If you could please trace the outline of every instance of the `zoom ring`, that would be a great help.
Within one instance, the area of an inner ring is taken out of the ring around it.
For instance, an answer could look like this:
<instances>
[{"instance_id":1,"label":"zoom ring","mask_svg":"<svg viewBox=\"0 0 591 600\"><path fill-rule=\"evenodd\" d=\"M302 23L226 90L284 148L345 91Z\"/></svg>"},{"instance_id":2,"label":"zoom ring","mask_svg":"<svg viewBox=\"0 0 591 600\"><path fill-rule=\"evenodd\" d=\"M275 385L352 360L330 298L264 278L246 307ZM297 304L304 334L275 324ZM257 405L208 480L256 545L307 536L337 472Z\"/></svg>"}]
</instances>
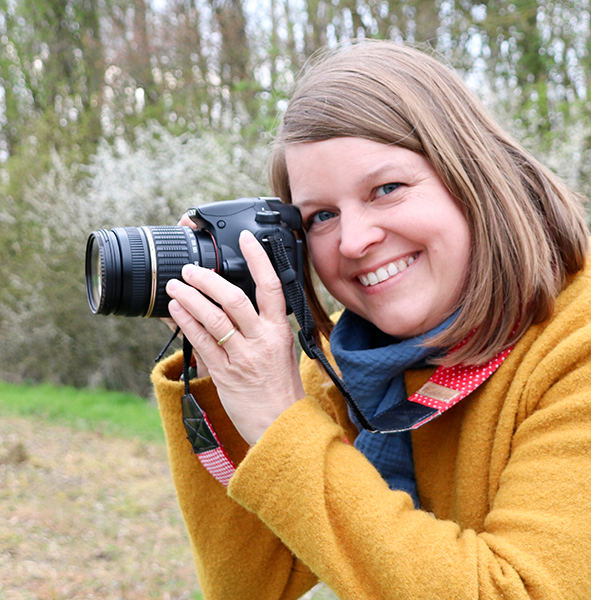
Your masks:
<instances>
[{"instance_id":1,"label":"zoom ring","mask_svg":"<svg viewBox=\"0 0 591 600\"><path fill-rule=\"evenodd\" d=\"M150 227L156 251L157 268L156 295L155 303L152 313L148 316L157 317L168 316L168 303L170 299L165 290L166 283L173 278L181 279L181 271L183 266L192 261L192 254L190 250L186 231L180 227Z\"/></svg>"}]
</instances>

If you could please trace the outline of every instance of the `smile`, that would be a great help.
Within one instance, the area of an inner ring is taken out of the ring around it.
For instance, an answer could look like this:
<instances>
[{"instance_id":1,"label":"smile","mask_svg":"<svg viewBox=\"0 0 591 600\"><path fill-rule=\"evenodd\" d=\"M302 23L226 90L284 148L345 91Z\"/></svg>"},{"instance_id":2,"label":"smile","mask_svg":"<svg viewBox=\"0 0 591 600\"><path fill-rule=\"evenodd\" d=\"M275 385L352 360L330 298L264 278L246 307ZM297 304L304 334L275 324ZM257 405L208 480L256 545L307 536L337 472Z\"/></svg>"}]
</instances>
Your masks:
<instances>
[{"instance_id":1,"label":"smile","mask_svg":"<svg viewBox=\"0 0 591 600\"><path fill-rule=\"evenodd\" d=\"M415 261L418 256L418 252L408 257L396 260L383 267L378 268L375 272L369 272L358 276L358 279L364 287L373 286L385 281L401 272L411 265Z\"/></svg>"}]
</instances>

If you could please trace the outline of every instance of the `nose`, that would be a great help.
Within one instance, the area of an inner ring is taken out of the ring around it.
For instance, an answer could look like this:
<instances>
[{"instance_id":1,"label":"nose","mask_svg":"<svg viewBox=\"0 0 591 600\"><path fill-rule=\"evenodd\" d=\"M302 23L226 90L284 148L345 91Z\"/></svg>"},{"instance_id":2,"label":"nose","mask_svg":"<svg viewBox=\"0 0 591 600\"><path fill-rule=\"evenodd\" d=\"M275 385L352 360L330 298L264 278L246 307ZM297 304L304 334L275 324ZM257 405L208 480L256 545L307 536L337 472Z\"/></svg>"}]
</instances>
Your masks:
<instances>
[{"instance_id":1,"label":"nose","mask_svg":"<svg viewBox=\"0 0 591 600\"><path fill-rule=\"evenodd\" d=\"M386 234L383 228L365 211L342 211L340 217L340 238L339 251L344 257L353 259L363 257L373 245L379 243L384 240Z\"/></svg>"}]
</instances>

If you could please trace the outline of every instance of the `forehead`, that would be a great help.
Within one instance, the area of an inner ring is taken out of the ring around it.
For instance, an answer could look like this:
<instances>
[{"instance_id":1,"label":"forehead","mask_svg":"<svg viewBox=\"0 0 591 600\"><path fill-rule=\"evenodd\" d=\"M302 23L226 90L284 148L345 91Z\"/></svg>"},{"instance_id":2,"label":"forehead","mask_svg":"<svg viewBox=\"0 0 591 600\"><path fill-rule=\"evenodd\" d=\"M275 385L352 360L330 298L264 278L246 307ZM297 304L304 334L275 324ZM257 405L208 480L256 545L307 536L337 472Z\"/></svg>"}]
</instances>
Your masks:
<instances>
[{"instance_id":1,"label":"forehead","mask_svg":"<svg viewBox=\"0 0 591 600\"><path fill-rule=\"evenodd\" d=\"M319 141L303 142L285 145L285 161L288 170L292 170L307 159L311 163L315 162L314 157L323 156L325 160L333 158L340 163L344 162L359 163L365 160L381 160L399 164L402 166L428 162L424 155L400 146L382 143L362 138L350 137L337 137ZM317 167L322 168L322 163ZM307 168L312 165L306 164Z\"/></svg>"},{"instance_id":2,"label":"forehead","mask_svg":"<svg viewBox=\"0 0 591 600\"><path fill-rule=\"evenodd\" d=\"M388 145L360 138L344 137L312 142L299 143L287 146L285 150L285 160L292 194L305 194L321 185L342 185L346 186L372 184L383 176L387 179L391 177L414 178L434 175L434 170L426 158L422 155L398 146Z\"/></svg>"}]
</instances>

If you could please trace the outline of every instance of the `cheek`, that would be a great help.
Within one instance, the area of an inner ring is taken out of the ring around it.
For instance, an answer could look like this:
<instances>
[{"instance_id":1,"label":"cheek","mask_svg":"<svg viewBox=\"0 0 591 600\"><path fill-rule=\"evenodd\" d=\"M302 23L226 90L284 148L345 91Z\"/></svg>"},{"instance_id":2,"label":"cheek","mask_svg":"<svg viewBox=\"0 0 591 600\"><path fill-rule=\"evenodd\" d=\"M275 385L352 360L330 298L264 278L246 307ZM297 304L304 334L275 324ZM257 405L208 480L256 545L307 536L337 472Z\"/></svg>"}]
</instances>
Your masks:
<instances>
[{"instance_id":1,"label":"cheek","mask_svg":"<svg viewBox=\"0 0 591 600\"><path fill-rule=\"evenodd\" d=\"M319 251L318 244L315 244L308 241L308 249L311 263L314 269L318 275L322 278L324 270L326 267L326 260L321 260L322 253Z\"/></svg>"},{"instance_id":2,"label":"cheek","mask_svg":"<svg viewBox=\"0 0 591 600\"><path fill-rule=\"evenodd\" d=\"M335 281L339 279L339 256L338 247L336 250L326 239L318 240L312 240L308 239L308 250L311 262L314 269L324 285L329 289L334 286Z\"/></svg>"},{"instance_id":3,"label":"cheek","mask_svg":"<svg viewBox=\"0 0 591 600\"><path fill-rule=\"evenodd\" d=\"M450 281L453 283L451 293L455 295L457 300L460 295L464 292L467 279L472 251L471 237L467 225L467 224L458 229L454 240L454 244L451 246L452 250L449 257L452 267Z\"/></svg>"}]
</instances>

